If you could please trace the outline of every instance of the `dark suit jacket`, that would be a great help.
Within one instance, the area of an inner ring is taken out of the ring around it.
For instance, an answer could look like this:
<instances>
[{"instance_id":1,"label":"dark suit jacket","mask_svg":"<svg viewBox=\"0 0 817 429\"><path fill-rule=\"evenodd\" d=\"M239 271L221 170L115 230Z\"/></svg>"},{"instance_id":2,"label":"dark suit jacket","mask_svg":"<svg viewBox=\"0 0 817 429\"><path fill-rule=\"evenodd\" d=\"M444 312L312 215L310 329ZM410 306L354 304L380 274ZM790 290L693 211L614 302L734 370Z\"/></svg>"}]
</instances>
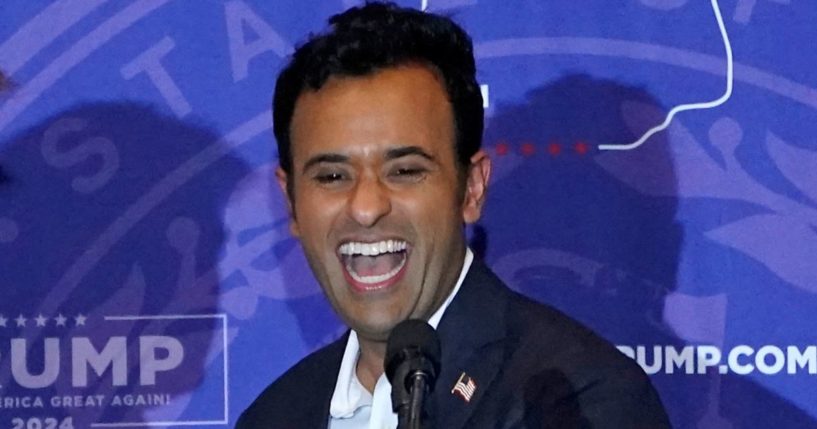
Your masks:
<instances>
[{"instance_id":1,"label":"dark suit jacket","mask_svg":"<svg viewBox=\"0 0 817 429\"><path fill-rule=\"evenodd\" d=\"M510 290L482 263L475 259L458 294L444 314L437 330L442 344L441 372L434 391L426 403L433 429L520 428L599 428L652 429L669 428L668 420L658 397L646 376L638 366L607 342L553 308L537 303ZM327 427L331 400L346 342L346 336L305 358L266 389L242 415L236 427L240 429L322 429ZM469 403L451 391L463 371L475 381L477 388Z\"/></svg>"}]
</instances>

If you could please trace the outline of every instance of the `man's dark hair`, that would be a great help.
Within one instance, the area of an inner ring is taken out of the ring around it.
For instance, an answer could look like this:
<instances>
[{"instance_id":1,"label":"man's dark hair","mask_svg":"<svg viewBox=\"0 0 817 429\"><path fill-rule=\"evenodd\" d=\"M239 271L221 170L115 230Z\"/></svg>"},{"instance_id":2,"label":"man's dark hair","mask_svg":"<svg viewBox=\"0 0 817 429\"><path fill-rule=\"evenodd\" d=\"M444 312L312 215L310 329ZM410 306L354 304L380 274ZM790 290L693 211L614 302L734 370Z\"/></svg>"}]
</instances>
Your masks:
<instances>
[{"instance_id":1,"label":"man's dark hair","mask_svg":"<svg viewBox=\"0 0 817 429\"><path fill-rule=\"evenodd\" d=\"M442 78L453 111L456 141L455 146L459 166L467 166L471 157L480 148L483 129L483 99L475 76L476 70L471 39L464 30L448 18L398 6L392 3L369 2L363 6L352 8L329 19L330 28L328 32L313 36L295 51L290 62L278 76L273 102L274 133L277 141L280 167L289 175L292 171L290 125L297 99L306 90L318 91L330 77L365 76L387 68L416 63L430 67Z\"/></svg>"}]
</instances>

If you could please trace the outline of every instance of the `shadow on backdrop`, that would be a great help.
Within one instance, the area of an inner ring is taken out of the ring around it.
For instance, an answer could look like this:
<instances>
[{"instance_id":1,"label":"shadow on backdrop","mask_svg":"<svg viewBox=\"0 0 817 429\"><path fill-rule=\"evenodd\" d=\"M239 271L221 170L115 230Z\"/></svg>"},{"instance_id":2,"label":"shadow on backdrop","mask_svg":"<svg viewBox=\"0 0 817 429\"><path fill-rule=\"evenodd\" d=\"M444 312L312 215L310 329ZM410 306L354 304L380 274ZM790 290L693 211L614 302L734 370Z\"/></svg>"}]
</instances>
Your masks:
<instances>
[{"instance_id":1,"label":"shadow on backdrop","mask_svg":"<svg viewBox=\"0 0 817 429\"><path fill-rule=\"evenodd\" d=\"M584 323L617 345L655 345L682 347L686 344L663 319L665 299L677 289L676 278L684 234L676 218L678 198L644 196L615 177L640 168L656 188L677 190L677 178L666 132L657 134L638 150L625 152L599 152L595 146L604 143L629 143L662 119L655 114L664 110L647 91L584 75L570 75L529 92L523 104L498 106L486 129L485 145L494 155L494 181L481 225L474 229L473 244L505 282L522 293L557 307ZM714 371L704 375L665 374L666 361L659 372L651 376L675 428L720 428L768 427L785 422L786 427L812 427L816 423L787 401L739 376L720 376ZM728 379L747 387L734 390L735 398L722 395L720 385ZM646 364L655 364L651 349L647 354ZM759 412L774 409L781 412Z\"/></svg>"},{"instance_id":2,"label":"shadow on backdrop","mask_svg":"<svg viewBox=\"0 0 817 429\"><path fill-rule=\"evenodd\" d=\"M4 398L29 398L29 408L19 404L1 414L27 419L34 417L73 418L73 427L87 427L91 423L122 422L141 423L160 420L219 420L223 418L222 321L211 316L218 312L219 282L215 267L224 238L220 214L231 189L249 170L242 161L227 154L211 163L196 155L222 151L216 132L160 114L149 107L125 103L95 103L76 106L50 118L2 143L0 157L5 182L0 187L0 242L2 285L0 292L0 383ZM134 319L134 315L165 315L167 319ZM23 346L8 350L11 341ZM36 407L35 398L42 400L42 407Z\"/></svg>"}]
</instances>

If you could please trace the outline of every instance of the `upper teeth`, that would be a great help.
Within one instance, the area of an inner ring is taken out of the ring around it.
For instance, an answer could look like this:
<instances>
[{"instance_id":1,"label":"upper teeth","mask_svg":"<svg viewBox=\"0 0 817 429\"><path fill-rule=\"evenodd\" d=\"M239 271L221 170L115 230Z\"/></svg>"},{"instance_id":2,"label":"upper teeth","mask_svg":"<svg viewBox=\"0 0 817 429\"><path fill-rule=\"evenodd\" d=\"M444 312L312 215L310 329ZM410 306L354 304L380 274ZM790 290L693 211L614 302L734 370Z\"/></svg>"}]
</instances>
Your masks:
<instances>
[{"instance_id":1,"label":"upper teeth","mask_svg":"<svg viewBox=\"0 0 817 429\"><path fill-rule=\"evenodd\" d=\"M386 240L372 243L354 242L350 242L342 244L339 249L340 254L345 255L353 255L376 256L385 253L391 253L405 250L407 246L407 242L396 240Z\"/></svg>"}]
</instances>

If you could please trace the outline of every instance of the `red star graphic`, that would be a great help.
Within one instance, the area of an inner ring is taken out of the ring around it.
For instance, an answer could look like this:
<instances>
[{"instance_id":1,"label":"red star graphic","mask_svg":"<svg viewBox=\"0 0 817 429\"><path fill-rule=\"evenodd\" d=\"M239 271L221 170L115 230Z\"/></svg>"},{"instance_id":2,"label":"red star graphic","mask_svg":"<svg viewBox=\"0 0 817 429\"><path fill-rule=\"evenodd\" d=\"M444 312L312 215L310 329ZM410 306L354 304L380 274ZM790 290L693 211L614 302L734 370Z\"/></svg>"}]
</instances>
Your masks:
<instances>
[{"instance_id":1,"label":"red star graphic","mask_svg":"<svg viewBox=\"0 0 817 429\"><path fill-rule=\"evenodd\" d=\"M496 153L498 156L502 156L507 154L509 149L507 143L503 141L502 141L496 144Z\"/></svg>"},{"instance_id":2,"label":"red star graphic","mask_svg":"<svg viewBox=\"0 0 817 429\"><path fill-rule=\"evenodd\" d=\"M555 142L551 142L548 146L548 151L552 156L556 156L560 154L561 152L561 146L559 143Z\"/></svg>"},{"instance_id":3,"label":"red star graphic","mask_svg":"<svg viewBox=\"0 0 817 429\"><path fill-rule=\"evenodd\" d=\"M528 157L532 156L535 152L536 149L534 144L530 142L526 142L522 144L520 149L522 154L527 157Z\"/></svg>"},{"instance_id":4,"label":"red star graphic","mask_svg":"<svg viewBox=\"0 0 817 429\"><path fill-rule=\"evenodd\" d=\"M588 144L583 141L577 141L574 146L574 151L580 155L585 155L588 151L589 149Z\"/></svg>"}]
</instances>

